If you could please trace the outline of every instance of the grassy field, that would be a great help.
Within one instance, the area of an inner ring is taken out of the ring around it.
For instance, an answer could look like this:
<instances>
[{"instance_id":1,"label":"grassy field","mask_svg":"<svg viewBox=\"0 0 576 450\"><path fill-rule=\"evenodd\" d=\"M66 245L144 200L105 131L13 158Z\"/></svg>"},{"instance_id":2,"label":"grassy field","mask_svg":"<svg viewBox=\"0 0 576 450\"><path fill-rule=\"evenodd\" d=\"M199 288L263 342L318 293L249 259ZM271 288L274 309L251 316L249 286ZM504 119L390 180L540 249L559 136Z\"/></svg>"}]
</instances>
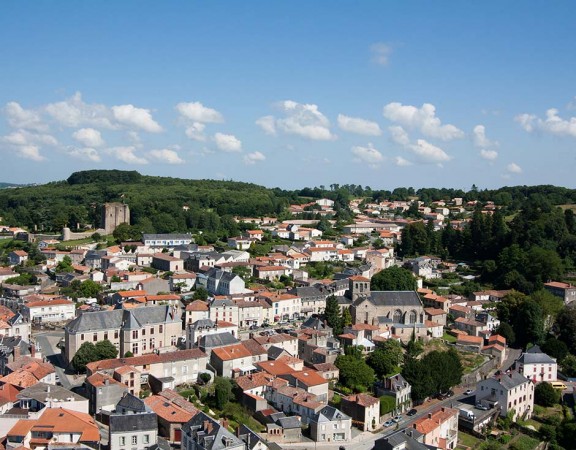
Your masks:
<instances>
[{"instance_id":1,"label":"grassy field","mask_svg":"<svg viewBox=\"0 0 576 450\"><path fill-rule=\"evenodd\" d=\"M444 331L443 338L444 340L450 343L455 343L457 340L458 339L454 336L445 332Z\"/></svg>"}]
</instances>

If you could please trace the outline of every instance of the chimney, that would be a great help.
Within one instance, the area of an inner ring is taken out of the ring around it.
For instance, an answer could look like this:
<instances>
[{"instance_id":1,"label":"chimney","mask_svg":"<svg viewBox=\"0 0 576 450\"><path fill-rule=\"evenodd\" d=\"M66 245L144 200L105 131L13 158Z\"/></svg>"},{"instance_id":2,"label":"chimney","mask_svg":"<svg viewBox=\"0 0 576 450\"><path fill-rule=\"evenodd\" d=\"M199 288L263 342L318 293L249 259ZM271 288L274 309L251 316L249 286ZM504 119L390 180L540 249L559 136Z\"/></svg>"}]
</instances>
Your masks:
<instances>
[{"instance_id":1,"label":"chimney","mask_svg":"<svg viewBox=\"0 0 576 450\"><path fill-rule=\"evenodd\" d=\"M13 348L13 354L14 360L20 358L21 354L21 350L19 345L18 345Z\"/></svg>"},{"instance_id":2,"label":"chimney","mask_svg":"<svg viewBox=\"0 0 576 450\"><path fill-rule=\"evenodd\" d=\"M36 348L34 344L30 345L30 354L33 359L35 356Z\"/></svg>"},{"instance_id":3,"label":"chimney","mask_svg":"<svg viewBox=\"0 0 576 450\"><path fill-rule=\"evenodd\" d=\"M228 428L229 423L227 419L222 417L221 422L222 427L227 428Z\"/></svg>"},{"instance_id":4,"label":"chimney","mask_svg":"<svg viewBox=\"0 0 576 450\"><path fill-rule=\"evenodd\" d=\"M431 419L432 417L432 413L428 413L428 419Z\"/></svg>"}]
</instances>

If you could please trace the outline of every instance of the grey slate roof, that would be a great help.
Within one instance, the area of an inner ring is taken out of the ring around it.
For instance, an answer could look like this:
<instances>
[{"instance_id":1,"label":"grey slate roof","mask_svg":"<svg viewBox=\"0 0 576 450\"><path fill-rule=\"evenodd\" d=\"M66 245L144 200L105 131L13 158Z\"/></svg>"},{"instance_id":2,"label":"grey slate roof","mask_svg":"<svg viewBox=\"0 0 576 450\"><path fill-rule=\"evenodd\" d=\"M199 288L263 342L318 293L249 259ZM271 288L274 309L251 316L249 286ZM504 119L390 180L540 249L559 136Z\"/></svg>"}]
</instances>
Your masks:
<instances>
[{"instance_id":1,"label":"grey slate roof","mask_svg":"<svg viewBox=\"0 0 576 450\"><path fill-rule=\"evenodd\" d=\"M296 287L289 290L288 292L294 295L301 297L304 301L308 298L322 297L324 298L327 296L315 287L307 286L302 286L300 287Z\"/></svg>"},{"instance_id":2,"label":"grey slate roof","mask_svg":"<svg viewBox=\"0 0 576 450\"><path fill-rule=\"evenodd\" d=\"M351 418L339 410L331 406L325 406L313 416L312 420L316 422L321 422L341 420L346 420Z\"/></svg>"},{"instance_id":3,"label":"grey slate roof","mask_svg":"<svg viewBox=\"0 0 576 450\"><path fill-rule=\"evenodd\" d=\"M520 362L523 364L555 364L557 361L542 351L538 353L529 351L522 354L518 360Z\"/></svg>"},{"instance_id":4,"label":"grey slate roof","mask_svg":"<svg viewBox=\"0 0 576 450\"><path fill-rule=\"evenodd\" d=\"M258 445L259 442L263 442L257 434L244 424L240 424L240 425L237 431L237 436L241 439L246 443L248 450L251 450Z\"/></svg>"},{"instance_id":5,"label":"grey slate roof","mask_svg":"<svg viewBox=\"0 0 576 450\"><path fill-rule=\"evenodd\" d=\"M503 374L496 378L500 383L506 390L510 390L530 380L518 372L513 371L508 373Z\"/></svg>"},{"instance_id":6,"label":"grey slate roof","mask_svg":"<svg viewBox=\"0 0 576 450\"><path fill-rule=\"evenodd\" d=\"M387 306L391 307L398 306L407 306L422 307L422 303L418 294L414 291L372 291L368 300L376 306ZM359 304L366 300L365 298L360 298L354 303Z\"/></svg>"},{"instance_id":7,"label":"grey slate roof","mask_svg":"<svg viewBox=\"0 0 576 450\"><path fill-rule=\"evenodd\" d=\"M202 448L206 448L212 450L221 450L229 447L244 446L243 442L209 416L202 412L201 411L181 427L183 432L191 435L192 439L199 444Z\"/></svg>"},{"instance_id":8,"label":"grey slate roof","mask_svg":"<svg viewBox=\"0 0 576 450\"><path fill-rule=\"evenodd\" d=\"M146 413L130 414L111 414L109 417L109 427L110 433L118 433L134 431L156 430L158 426L156 413L151 412Z\"/></svg>"},{"instance_id":9,"label":"grey slate roof","mask_svg":"<svg viewBox=\"0 0 576 450\"><path fill-rule=\"evenodd\" d=\"M324 321L316 317L311 316L304 322L303 323L300 328L303 329L326 330L327 326Z\"/></svg>"},{"instance_id":10,"label":"grey slate roof","mask_svg":"<svg viewBox=\"0 0 576 450\"><path fill-rule=\"evenodd\" d=\"M67 332L74 334L100 330L118 329L122 328L127 329L133 329L140 328L145 325L161 324L169 322L177 322L181 319L171 316L171 306L167 305L162 305L158 306L148 306L126 310L121 309L109 311L85 312L67 324L65 328Z\"/></svg>"},{"instance_id":11,"label":"grey slate roof","mask_svg":"<svg viewBox=\"0 0 576 450\"><path fill-rule=\"evenodd\" d=\"M198 346L202 349L207 348L213 348L225 346L239 343L240 341L233 336L230 332L225 332L221 333L218 333L206 335L201 337L198 342Z\"/></svg>"},{"instance_id":12,"label":"grey slate roof","mask_svg":"<svg viewBox=\"0 0 576 450\"><path fill-rule=\"evenodd\" d=\"M122 397L117 404L117 409L129 411L136 413L151 412L150 408L140 399L129 392L125 392Z\"/></svg>"},{"instance_id":13,"label":"grey slate roof","mask_svg":"<svg viewBox=\"0 0 576 450\"><path fill-rule=\"evenodd\" d=\"M86 401L87 399L61 386L48 384L43 382L40 382L22 390L15 396L19 399L34 399L41 403L45 403L47 398L58 400L65 402L69 399L73 399L73 401ZM65 405L61 406L65 408Z\"/></svg>"},{"instance_id":14,"label":"grey slate roof","mask_svg":"<svg viewBox=\"0 0 576 450\"><path fill-rule=\"evenodd\" d=\"M286 416L288 417L283 417L279 418L276 420L276 424L280 425L283 429L296 429L301 428L301 423L299 419L297 417L293 416Z\"/></svg>"},{"instance_id":15,"label":"grey slate roof","mask_svg":"<svg viewBox=\"0 0 576 450\"><path fill-rule=\"evenodd\" d=\"M392 450L396 448L401 448L405 450L428 450L431 448L420 442L422 439L422 434L412 428L400 430L393 433L376 441L375 442L374 449L379 450Z\"/></svg>"}]
</instances>

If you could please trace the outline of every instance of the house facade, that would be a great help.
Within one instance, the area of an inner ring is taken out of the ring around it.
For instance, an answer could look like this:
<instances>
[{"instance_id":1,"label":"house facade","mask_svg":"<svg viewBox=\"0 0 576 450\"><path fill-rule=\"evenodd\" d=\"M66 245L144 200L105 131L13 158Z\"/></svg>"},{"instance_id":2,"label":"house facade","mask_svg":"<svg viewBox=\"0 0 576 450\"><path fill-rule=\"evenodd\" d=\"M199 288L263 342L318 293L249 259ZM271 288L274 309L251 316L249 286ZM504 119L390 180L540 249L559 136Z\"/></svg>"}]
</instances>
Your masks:
<instances>
[{"instance_id":1,"label":"house facade","mask_svg":"<svg viewBox=\"0 0 576 450\"><path fill-rule=\"evenodd\" d=\"M87 312L80 315L65 326L65 358L69 363L84 341L94 343L104 340L109 340L119 351L119 355L124 355L130 351L134 356L152 353L159 349L169 348L176 345L178 338L182 336L182 324L179 309L166 305L161 306L149 306L130 309L118 309L107 311Z\"/></svg>"}]
</instances>

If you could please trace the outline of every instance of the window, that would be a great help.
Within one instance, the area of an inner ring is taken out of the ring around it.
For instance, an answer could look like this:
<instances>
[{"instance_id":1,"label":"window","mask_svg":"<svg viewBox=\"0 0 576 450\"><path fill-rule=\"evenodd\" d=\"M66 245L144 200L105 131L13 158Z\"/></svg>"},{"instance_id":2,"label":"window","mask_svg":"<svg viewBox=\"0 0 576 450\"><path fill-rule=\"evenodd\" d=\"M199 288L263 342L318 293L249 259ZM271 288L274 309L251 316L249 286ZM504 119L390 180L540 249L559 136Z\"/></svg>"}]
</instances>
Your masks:
<instances>
[{"instance_id":1,"label":"window","mask_svg":"<svg viewBox=\"0 0 576 450\"><path fill-rule=\"evenodd\" d=\"M104 332L104 340L108 340L108 332Z\"/></svg>"},{"instance_id":2,"label":"window","mask_svg":"<svg viewBox=\"0 0 576 450\"><path fill-rule=\"evenodd\" d=\"M120 439L120 445L125 445L126 441L126 438L123 436L121 436Z\"/></svg>"},{"instance_id":3,"label":"window","mask_svg":"<svg viewBox=\"0 0 576 450\"><path fill-rule=\"evenodd\" d=\"M132 333L132 338L138 338L138 330L133 330Z\"/></svg>"},{"instance_id":4,"label":"window","mask_svg":"<svg viewBox=\"0 0 576 450\"><path fill-rule=\"evenodd\" d=\"M132 441L132 445L136 445L137 443L137 437L135 434L133 437L132 435L131 443Z\"/></svg>"},{"instance_id":5,"label":"window","mask_svg":"<svg viewBox=\"0 0 576 450\"><path fill-rule=\"evenodd\" d=\"M80 338L83 342L84 338L84 334L81 334L80 337Z\"/></svg>"},{"instance_id":6,"label":"window","mask_svg":"<svg viewBox=\"0 0 576 450\"><path fill-rule=\"evenodd\" d=\"M132 346L132 351L133 355L136 355L138 352L138 343L133 343Z\"/></svg>"},{"instance_id":7,"label":"window","mask_svg":"<svg viewBox=\"0 0 576 450\"><path fill-rule=\"evenodd\" d=\"M163 333L163 325L159 325L159 333Z\"/></svg>"},{"instance_id":8,"label":"window","mask_svg":"<svg viewBox=\"0 0 576 450\"><path fill-rule=\"evenodd\" d=\"M150 438L151 437L147 434L143 436L143 440L144 444L149 444Z\"/></svg>"},{"instance_id":9,"label":"window","mask_svg":"<svg viewBox=\"0 0 576 450\"><path fill-rule=\"evenodd\" d=\"M119 332L117 329L114 334L114 338L117 339L119 338Z\"/></svg>"},{"instance_id":10,"label":"window","mask_svg":"<svg viewBox=\"0 0 576 450\"><path fill-rule=\"evenodd\" d=\"M97 342L98 340L98 338L97 333L94 333L93 336L93 342Z\"/></svg>"},{"instance_id":11,"label":"window","mask_svg":"<svg viewBox=\"0 0 576 450\"><path fill-rule=\"evenodd\" d=\"M142 336L145 336L146 334L146 329L144 329L146 328L142 329Z\"/></svg>"}]
</instances>

